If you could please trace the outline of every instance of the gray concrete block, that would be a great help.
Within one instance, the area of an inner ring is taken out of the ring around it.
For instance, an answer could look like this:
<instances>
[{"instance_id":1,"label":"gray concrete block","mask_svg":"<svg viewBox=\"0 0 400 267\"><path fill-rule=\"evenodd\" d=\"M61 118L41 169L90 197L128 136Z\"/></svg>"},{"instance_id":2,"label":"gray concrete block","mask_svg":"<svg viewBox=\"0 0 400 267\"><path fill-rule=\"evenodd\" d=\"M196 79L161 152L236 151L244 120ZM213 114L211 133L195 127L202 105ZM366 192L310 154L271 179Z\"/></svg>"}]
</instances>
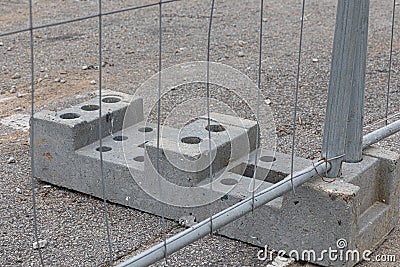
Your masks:
<instances>
[{"instance_id":1,"label":"gray concrete block","mask_svg":"<svg viewBox=\"0 0 400 267\"><path fill-rule=\"evenodd\" d=\"M271 151L261 148L258 154L257 166L256 179L263 180L269 182L274 183L278 182L285 178L290 172L291 165L287 163L291 161L291 156L286 154ZM238 166L229 171L248 177L252 178L254 174L255 158L255 151L253 151L248 155L243 157L238 161L240 162ZM295 157L294 160L294 172L300 171L308 167L312 164L312 161L303 158Z\"/></svg>"},{"instance_id":2,"label":"gray concrete block","mask_svg":"<svg viewBox=\"0 0 400 267\"><path fill-rule=\"evenodd\" d=\"M143 108L141 99L131 99L131 95L109 91L105 91L103 95L103 106L101 118L99 121L98 98L93 99L67 109L58 112L48 111L42 111L35 114L33 121L35 131L34 136L36 175L46 181L54 183L60 183L60 187L66 185L65 177L68 176L70 169L75 167L75 150L79 149L99 140L98 127L100 121L102 124L104 137L121 130L123 126L124 116L128 108L134 115L129 123L133 124L143 120Z\"/></svg>"},{"instance_id":3,"label":"gray concrete block","mask_svg":"<svg viewBox=\"0 0 400 267\"><path fill-rule=\"evenodd\" d=\"M89 144L99 139L98 129L99 119L99 113L98 98L96 98L58 112L46 111L39 112L35 114L34 121L41 121L36 130L41 131L42 124L45 131L49 131L48 135L52 134L54 138L68 145L70 149L77 149ZM143 120L142 99L137 99L131 100L130 95L109 91L103 93L102 115L101 120L103 128L103 137L108 136L110 133L122 130L124 120L124 116L127 111L133 113L132 118L126 126L135 124Z\"/></svg>"},{"instance_id":4,"label":"gray concrete block","mask_svg":"<svg viewBox=\"0 0 400 267\"><path fill-rule=\"evenodd\" d=\"M235 116L231 116L229 115L212 112L210 114L210 119L212 123L216 124L220 124L224 126L233 126L238 127L243 129L247 132L248 140L248 144L249 142L251 148L251 152L256 146L257 126L258 128L257 122ZM205 120L208 121L208 116L205 115L200 117L200 118Z\"/></svg>"},{"instance_id":5,"label":"gray concrete block","mask_svg":"<svg viewBox=\"0 0 400 267\"><path fill-rule=\"evenodd\" d=\"M377 159L379 163L375 175L375 179L376 181L374 191L375 200L369 209L364 212L360 218L359 237L357 241L358 246L362 249L375 248L382 242L386 236L396 225L399 219L400 195L400 170L399 163L400 155L396 153L382 149L378 147L373 146L364 150L364 154Z\"/></svg>"},{"instance_id":6,"label":"gray concrete block","mask_svg":"<svg viewBox=\"0 0 400 267\"><path fill-rule=\"evenodd\" d=\"M255 140L255 135L249 137L249 133L256 132L251 129L257 126L253 123L248 128L238 127L231 124L215 123L210 124L211 130L211 154L209 151L208 121L204 119L199 119L190 123L179 130L164 127L161 135L160 142L161 153L157 154L157 141L153 140L146 143L146 152L150 161L145 163L146 168L156 167L158 154L160 158L159 167L161 176L180 186L194 186L204 179L208 179L210 171L209 168L211 159L213 174L232 164L229 163L249 154L255 148L250 146L248 139Z\"/></svg>"}]
</instances>

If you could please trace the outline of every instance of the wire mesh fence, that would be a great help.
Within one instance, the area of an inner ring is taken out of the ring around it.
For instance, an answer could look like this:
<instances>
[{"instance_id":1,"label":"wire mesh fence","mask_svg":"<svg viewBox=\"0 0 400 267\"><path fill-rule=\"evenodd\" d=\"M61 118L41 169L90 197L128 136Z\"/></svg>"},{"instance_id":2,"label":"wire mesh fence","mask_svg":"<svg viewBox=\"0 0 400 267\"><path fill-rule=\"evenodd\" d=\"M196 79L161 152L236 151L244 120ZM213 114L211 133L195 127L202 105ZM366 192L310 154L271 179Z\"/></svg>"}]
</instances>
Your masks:
<instances>
[{"instance_id":1,"label":"wire mesh fence","mask_svg":"<svg viewBox=\"0 0 400 267\"><path fill-rule=\"evenodd\" d=\"M2 22L1 38L3 78L2 87L7 96L0 99L3 107L0 114L3 120L21 111L33 118L35 113L44 108L55 109L93 97L89 92L97 89L99 97L99 118L103 113L102 92L107 89L115 89L132 94L149 76L158 75L158 88L162 88L163 78L161 71L175 64L187 61L221 62L239 69L256 82L258 91L254 98L260 107L261 102L272 107L277 125L277 150L291 154L291 179L294 175L294 158L297 154L311 159L320 157L325 110L336 10L336 1L311 1L270 3L263 1L240 2L236 4L225 1L166 1L106 2L98 1L28 2L5 2L1 4ZM164 240L164 255L166 259L166 238L180 227L162 217L160 222L152 216L108 204L102 148L99 152L100 161L99 172L102 202L38 182L35 173L35 145L30 145L30 158L24 167L31 175L31 195L27 190L25 182L24 195L16 199L33 204L33 234L30 220L23 222L29 226L25 232L40 248L32 252L31 243L18 239L8 245L9 234L4 234L2 251L5 266L29 263L50 266L114 264L159 241ZM398 100L396 70L397 65L396 12L396 1L371 2L368 56L366 67L366 87L365 124L372 128L396 118ZM219 237L210 236L210 250L217 251L209 255L210 264L225 260ZM210 113L215 107L209 102L211 90L209 81L210 67L207 63L205 92L208 123L210 127ZM160 132L163 101L157 101L157 134ZM26 134L16 134L10 138L6 131L2 143L28 138ZM102 147L103 124L98 123L99 147ZM4 224L13 224L18 216L4 216ZM29 258L13 251L17 247L24 247ZM215 212L210 204L210 232L213 232L213 216ZM30 144L34 144L35 124L31 124ZM392 141L386 145L398 151L397 143ZM209 168L209 180L214 180L213 168ZM56 198L72 201L72 205L59 202ZM211 131L209 131L209 151L212 145ZM9 153L17 149L8 147L3 149ZM243 244L229 244L235 250ZM259 120L258 110L252 116ZM62 214L61 221L57 221L58 213ZM47 244L42 247L39 242L44 240ZM264 146L266 141L256 139ZM75 236L74 227L80 229ZM159 148L160 135L156 141ZM161 90L156 95L161 99ZM254 192L251 206L254 207ZM81 214L81 208L88 209ZM22 174L20 181L26 180ZM169 259L179 263L179 259Z\"/></svg>"}]
</instances>

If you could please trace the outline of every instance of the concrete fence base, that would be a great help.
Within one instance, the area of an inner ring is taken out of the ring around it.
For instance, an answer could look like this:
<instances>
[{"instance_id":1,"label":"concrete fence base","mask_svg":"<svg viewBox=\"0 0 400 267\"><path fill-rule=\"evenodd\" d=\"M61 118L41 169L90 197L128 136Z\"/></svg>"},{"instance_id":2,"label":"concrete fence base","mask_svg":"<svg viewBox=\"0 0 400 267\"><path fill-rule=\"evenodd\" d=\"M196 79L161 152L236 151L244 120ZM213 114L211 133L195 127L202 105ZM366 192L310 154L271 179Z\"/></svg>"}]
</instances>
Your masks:
<instances>
[{"instance_id":1,"label":"concrete fence base","mask_svg":"<svg viewBox=\"0 0 400 267\"><path fill-rule=\"evenodd\" d=\"M288 193L217 231L222 235L276 251L283 250L292 257L326 266L352 266L376 248L395 226L399 217L399 155L376 147L365 149L363 160L358 163L344 163L341 177L330 184L317 177L296 189L296 195ZM118 92L107 91L103 95L104 113L101 119L103 131L103 148L99 148L97 98L59 112L42 111L34 115L35 128L35 167L38 178L44 181L101 198L102 194L100 171L99 149L103 150L104 169L107 199L112 202L161 216L161 203L143 190L143 185L157 176L153 168L157 158L156 125L144 124L142 101ZM160 156L162 175L171 183L181 186L198 187L193 195L181 195L177 192L167 192L174 205L165 205L165 216L170 219L183 222L186 217L200 221L210 216L209 205L190 207L186 203L188 198L206 202L210 195L207 185L209 169L204 167L209 159L208 153L213 154L212 165L216 173L213 194L217 199L213 204L214 213L223 210L251 195L252 179L254 172L254 154L257 123L247 120L237 120L225 115L213 114L213 121L222 127L213 132L213 151L210 152L195 143L208 137L204 129L207 121L202 117L179 130L168 127L163 128ZM264 189L281 180L290 173L290 156L269 151L262 151L257 165L256 186L258 191ZM311 161L295 157L295 172L311 166ZM183 171L174 164L170 164L168 156L178 161L187 160L189 169ZM126 110L135 115L123 126ZM182 146L175 146L182 140L188 141Z\"/></svg>"}]
</instances>

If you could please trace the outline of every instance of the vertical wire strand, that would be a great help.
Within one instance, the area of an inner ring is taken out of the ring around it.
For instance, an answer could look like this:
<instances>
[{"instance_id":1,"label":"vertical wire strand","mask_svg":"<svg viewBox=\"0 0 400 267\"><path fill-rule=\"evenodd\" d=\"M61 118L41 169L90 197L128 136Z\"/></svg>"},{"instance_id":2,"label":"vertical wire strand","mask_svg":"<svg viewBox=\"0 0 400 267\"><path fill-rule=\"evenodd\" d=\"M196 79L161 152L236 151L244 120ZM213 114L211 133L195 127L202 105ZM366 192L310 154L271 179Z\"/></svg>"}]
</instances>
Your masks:
<instances>
[{"instance_id":1,"label":"vertical wire strand","mask_svg":"<svg viewBox=\"0 0 400 267\"><path fill-rule=\"evenodd\" d=\"M259 45L258 66L258 70L257 93L257 115L256 113L257 120L256 139L255 162L255 166L254 173L252 181L253 185L252 192L252 211L254 211L255 186L255 182L257 170L258 161L260 137L260 128L259 124L260 108L261 89L262 63L262 50L263 28L263 22L264 4L264 0L260 0L260 20L259 41Z\"/></svg>"},{"instance_id":2,"label":"vertical wire strand","mask_svg":"<svg viewBox=\"0 0 400 267\"><path fill-rule=\"evenodd\" d=\"M102 111L102 41L103 43L102 36L102 0L98 0L98 49L99 71L99 77L98 75L99 83L99 124L98 128L99 132L99 142L100 148L99 152L100 154L100 169L102 188L103 205L104 211L104 216L106 228L107 240L108 245L110 266L113 266L113 252L111 238L110 228L108 216L108 209L106 191L105 179L104 174L103 150L103 146Z\"/></svg>"},{"instance_id":3,"label":"vertical wire strand","mask_svg":"<svg viewBox=\"0 0 400 267\"><path fill-rule=\"evenodd\" d=\"M158 67L158 91L157 114L157 159L156 164L157 174L161 173L160 172L160 168L159 164L160 158L160 139L161 117L161 95L162 75L161 70L162 72L162 32L163 34L162 27L162 0L160 0L159 3L159 44ZM162 219L161 217L162 225L163 238L164 248L164 256L165 262L166 264L168 259L167 256L167 246L166 229L165 212L165 208L164 203L161 203L161 207ZM159 176L159 189L161 195L162 189L160 178Z\"/></svg>"},{"instance_id":4,"label":"vertical wire strand","mask_svg":"<svg viewBox=\"0 0 400 267\"><path fill-rule=\"evenodd\" d=\"M40 266L44 267L44 262L41 248L39 245L39 235L37 209L36 197L35 188L35 174L34 139L35 134L34 125L34 98L35 94L34 77L35 77L34 72L34 49L33 26L33 4L31 0L29 2L29 15L30 37L30 53L31 75L31 107L30 130L30 147L31 169L31 185L32 197L33 215L33 219L34 233L35 239L38 245L38 250L40 262Z\"/></svg>"},{"instance_id":5,"label":"vertical wire strand","mask_svg":"<svg viewBox=\"0 0 400 267\"><path fill-rule=\"evenodd\" d=\"M302 0L302 5L301 26L300 33L299 48L298 52L297 73L296 81L295 100L294 106L293 127L293 131L291 153L291 168L290 170L292 189L295 194L295 188L293 182L294 165L295 147L296 132L297 124L297 118L298 100L299 90L300 74L301 60L302 44L303 36L304 20L305 4L305 0Z\"/></svg>"},{"instance_id":6,"label":"vertical wire strand","mask_svg":"<svg viewBox=\"0 0 400 267\"><path fill-rule=\"evenodd\" d=\"M390 94L391 73L392 71L392 64L393 44L394 34L395 16L396 4L396 0L393 0L392 16L391 35L389 62L388 78L387 83L386 105L386 111L385 115L386 121L386 125L388 125L389 108Z\"/></svg>"},{"instance_id":7,"label":"vertical wire strand","mask_svg":"<svg viewBox=\"0 0 400 267\"><path fill-rule=\"evenodd\" d=\"M210 56L211 38L211 34L214 10L215 0L211 0L211 6L209 24L207 46L207 63L206 78L207 82L206 86L207 96L206 95L207 101L207 115L208 135L209 141L208 139L209 159L209 167L210 189L210 196L211 200L210 207L210 226L211 230L210 231L212 237L213 235L213 223L212 219L213 213L213 202L212 204L213 196L213 175L211 145L211 135L210 126L211 122L210 115L210 88L209 84L210 76Z\"/></svg>"}]
</instances>

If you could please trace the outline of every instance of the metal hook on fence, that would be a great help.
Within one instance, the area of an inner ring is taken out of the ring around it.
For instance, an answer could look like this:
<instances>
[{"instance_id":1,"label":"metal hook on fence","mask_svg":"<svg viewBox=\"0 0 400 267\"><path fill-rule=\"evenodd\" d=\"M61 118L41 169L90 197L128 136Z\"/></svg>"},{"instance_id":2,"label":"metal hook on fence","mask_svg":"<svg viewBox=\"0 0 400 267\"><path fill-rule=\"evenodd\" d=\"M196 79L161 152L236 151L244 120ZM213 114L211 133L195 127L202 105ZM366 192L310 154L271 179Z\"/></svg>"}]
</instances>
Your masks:
<instances>
[{"instance_id":1,"label":"metal hook on fence","mask_svg":"<svg viewBox=\"0 0 400 267\"><path fill-rule=\"evenodd\" d=\"M333 178L332 178L329 180L326 179L327 177L322 176L318 171L314 163L313 161L312 164L316 173L324 182L331 183L335 181L341 176L341 172L343 164L343 160L341 160L340 166L337 175ZM333 160L337 159L342 158L346 155L344 154L341 155L330 159L329 160L324 157L323 157L317 161L318 163L322 161L323 162L326 164Z\"/></svg>"}]
</instances>

